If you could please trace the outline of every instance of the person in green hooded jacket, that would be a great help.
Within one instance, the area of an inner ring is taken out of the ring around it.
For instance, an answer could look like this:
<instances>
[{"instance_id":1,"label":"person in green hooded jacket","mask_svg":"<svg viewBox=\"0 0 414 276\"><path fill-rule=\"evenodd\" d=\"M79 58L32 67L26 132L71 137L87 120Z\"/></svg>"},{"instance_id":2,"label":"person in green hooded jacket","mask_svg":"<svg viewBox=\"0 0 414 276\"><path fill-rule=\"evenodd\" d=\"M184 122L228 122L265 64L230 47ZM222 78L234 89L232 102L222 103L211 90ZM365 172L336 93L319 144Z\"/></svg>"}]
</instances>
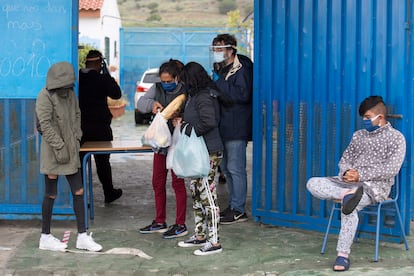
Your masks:
<instances>
[{"instance_id":1,"label":"person in green hooded jacket","mask_svg":"<svg viewBox=\"0 0 414 276\"><path fill-rule=\"evenodd\" d=\"M53 236L50 232L53 207L57 195L58 175L64 175L70 186L73 198L73 206L77 222L78 235L76 244L76 248L92 251L100 251L103 247L94 241L91 234L87 235L85 224L85 216L82 179L80 169L80 160L79 153L82 134L80 122L80 111L77 99L74 90L74 86L76 79L73 67L69 62L58 62L51 66L47 74L46 85L40 92L37 98L36 105L36 114L42 136L40 154L40 172L44 174L45 190L42 205L42 225L41 236L39 242L39 248L43 250L62 251L67 248L67 244L62 242Z\"/></svg>"}]
</instances>

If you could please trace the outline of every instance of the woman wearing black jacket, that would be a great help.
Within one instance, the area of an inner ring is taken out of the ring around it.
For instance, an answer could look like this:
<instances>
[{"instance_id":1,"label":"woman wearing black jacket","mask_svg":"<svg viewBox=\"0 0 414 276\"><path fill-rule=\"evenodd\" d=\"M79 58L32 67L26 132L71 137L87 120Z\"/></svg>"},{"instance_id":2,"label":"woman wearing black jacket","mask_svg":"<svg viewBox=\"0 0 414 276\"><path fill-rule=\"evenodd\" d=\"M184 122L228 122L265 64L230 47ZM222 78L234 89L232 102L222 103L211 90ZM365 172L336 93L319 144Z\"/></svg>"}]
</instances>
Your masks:
<instances>
[{"instance_id":1,"label":"woman wearing black jacket","mask_svg":"<svg viewBox=\"0 0 414 276\"><path fill-rule=\"evenodd\" d=\"M210 155L210 171L208 177L208 183L203 182L202 178L191 179L190 189L192 194L195 224L195 234L188 240L179 242L177 246L184 247L202 246L201 248L194 251L194 255L208 255L221 252L222 250L218 235L218 229L220 216L217 202L216 183L215 181L218 168L222 158L223 145L218 128L220 116L220 108L217 96L217 89L205 70L199 63L191 62L185 65L181 74L181 79L186 86L188 95L183 116L183 130L185 126L185 134L189 136L194 129L196 135L203 137Z\"/></svg>"}]
</instances>

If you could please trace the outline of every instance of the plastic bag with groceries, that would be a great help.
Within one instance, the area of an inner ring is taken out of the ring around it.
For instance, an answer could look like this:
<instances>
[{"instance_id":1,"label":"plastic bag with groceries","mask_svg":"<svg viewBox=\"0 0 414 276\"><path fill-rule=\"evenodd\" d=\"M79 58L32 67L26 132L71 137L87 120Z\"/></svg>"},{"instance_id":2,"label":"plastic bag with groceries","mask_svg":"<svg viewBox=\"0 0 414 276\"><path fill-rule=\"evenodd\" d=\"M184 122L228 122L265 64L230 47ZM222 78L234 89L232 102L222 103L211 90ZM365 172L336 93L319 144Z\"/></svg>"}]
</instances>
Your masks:
<instances>
[{"instance_id":1,"label":"plastic bag with groceries","mask_svg":"<svg viewBox=\"0 0 414 276\"><path fill-rule=\"evenodd\" d=\"M148 128L143 135L141 140L143 145L150 146L155 149L164 148L170 146L171 142L171 134L168 126L167 121L159 111L155 116L152 122Z\"/></svg>"}]
</instances>

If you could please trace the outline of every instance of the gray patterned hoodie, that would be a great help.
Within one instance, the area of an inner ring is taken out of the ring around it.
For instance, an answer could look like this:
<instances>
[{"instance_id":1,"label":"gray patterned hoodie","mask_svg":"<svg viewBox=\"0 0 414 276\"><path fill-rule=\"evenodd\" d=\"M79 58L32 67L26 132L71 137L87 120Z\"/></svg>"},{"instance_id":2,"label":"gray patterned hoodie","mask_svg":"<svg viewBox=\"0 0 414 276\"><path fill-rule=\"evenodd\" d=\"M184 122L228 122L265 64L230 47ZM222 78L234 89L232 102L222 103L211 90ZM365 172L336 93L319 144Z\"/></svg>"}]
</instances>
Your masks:
<instances>
[{"instance_id":1,"label":"gray patterned hoodie","mask_svg":"<svg viewBox=\"0 0 414 276\"><path fill-rule=\"evenodd\" d=\"M394 183L394 178L398 173L404 160L406 148L406 144L405 139L401 132L393 128L389 122L384 126L370 132L364 129L355 132L350 143L344 152L339 162L339 177L342 177L345 172L350 169L354 169L358 171L359 175L359 181L364 182L364 189L371 197L376 202L380 202L386 199L390 192L391 187Z\"/></svg>"}]
</instances>

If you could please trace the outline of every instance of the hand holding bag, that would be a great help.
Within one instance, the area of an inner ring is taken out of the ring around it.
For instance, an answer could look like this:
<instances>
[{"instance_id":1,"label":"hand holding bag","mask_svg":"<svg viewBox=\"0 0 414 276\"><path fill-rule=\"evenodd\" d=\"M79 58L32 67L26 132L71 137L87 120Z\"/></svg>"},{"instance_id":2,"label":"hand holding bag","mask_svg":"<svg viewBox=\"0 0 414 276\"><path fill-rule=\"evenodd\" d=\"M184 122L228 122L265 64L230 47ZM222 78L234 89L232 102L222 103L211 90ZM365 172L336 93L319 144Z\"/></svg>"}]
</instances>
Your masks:
<instances>
[{"instance_id":1,"label":"hand holding bag","mask_svg":"<svg viewBox=\"0 0 414 276\"><path fill-rule=\"evenodd\" d=\"M207 176L209 172L210 168L210 160L208 151L206 145L202 136L198 137L195 133L194 129L192 129L190 137L185 134L185 130L187 126L185 126L181 133L173 154L173 168L174 172L177 176L181 178L185 177L196 178L201 178Z\"/></svg>"},{"instance_id":2,"label":"hand holding bag","mask_svg":"<svg viewBox=\"0 0 414 276\"><path fill-rule=\"evenodd\" d=\"M143 135L141 140L143 145L150 146L155 149L164 148L168 147L171 142L171 134L166 119L158 112L154 118L151 124Z\"/></svg>"}]
</instances>

